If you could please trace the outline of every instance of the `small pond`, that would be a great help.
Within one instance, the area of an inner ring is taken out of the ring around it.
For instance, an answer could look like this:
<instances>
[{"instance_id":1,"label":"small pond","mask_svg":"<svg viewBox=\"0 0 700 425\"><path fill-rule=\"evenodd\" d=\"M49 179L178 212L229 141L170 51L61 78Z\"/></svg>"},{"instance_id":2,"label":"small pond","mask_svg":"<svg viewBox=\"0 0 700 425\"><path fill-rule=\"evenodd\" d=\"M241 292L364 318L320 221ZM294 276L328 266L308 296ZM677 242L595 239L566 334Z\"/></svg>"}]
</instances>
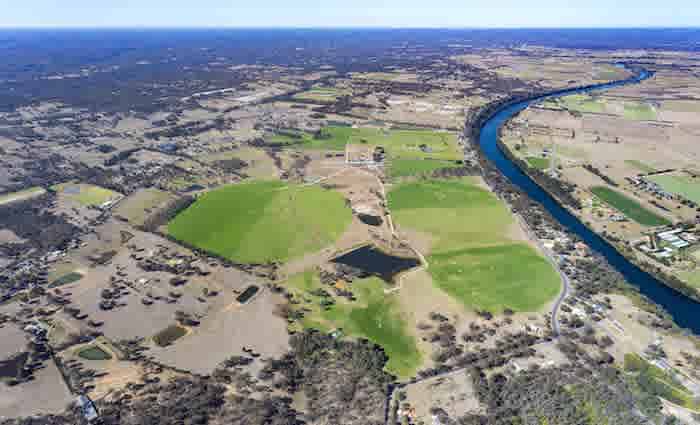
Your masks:
<instances>
[{"instance_id":1,"label":"small pond","mask_svg":"<svg viewBox=\"0 0 700 425\"><path fill-rule=\"evenodd\" d=\"M246 303L249 300L259 291L259 287L255 285L250 285L237 297L237 301L242 304Z\"/></svg>"},{"instance_id":2,"label":"small pond","mask_svg":"<svg viewBox=\"0 0 700 425\"><path fill-rule=\"evenodd\" d=\"M391 283L396 275L404 271L411 269L420 265L420 261L415 258L407 258L390 255L382 251L371 245L366 245L335 258L331 262L347 265L365 272L369 274L378 276L387 282Z\"/></svg>"},{"instance_id":3,"label":"small pond","mask_svg":"<svg viewBox=\"0 0 700 425\"><path fill-rule=\"evenodd\" d=\"M20 377L24 366L28 359L30 353L24 352L19 354L8 359L0 361L0 378L15 378Z\"/></svg>"}]
</instances>

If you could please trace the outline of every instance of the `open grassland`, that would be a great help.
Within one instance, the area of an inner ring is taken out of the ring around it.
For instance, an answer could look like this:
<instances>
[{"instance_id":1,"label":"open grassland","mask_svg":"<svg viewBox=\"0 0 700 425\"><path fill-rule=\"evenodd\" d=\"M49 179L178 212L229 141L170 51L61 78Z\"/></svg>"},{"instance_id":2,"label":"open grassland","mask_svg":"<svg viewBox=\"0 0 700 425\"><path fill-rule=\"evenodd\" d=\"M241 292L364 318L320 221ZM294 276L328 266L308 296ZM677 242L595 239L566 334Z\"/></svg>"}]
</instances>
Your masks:
<instances>
[{"instance_id":1,"label":"open grassland","mask_svg":"<svg viewBox=\"0 0 700 425\"><path fill-rule=\"evenodd\" d=\"M40 187L34 187L15 192L7 193L0 195L0 205L8 203L27 199L44 194L45 190Z\"/></svg>"},{"instance_id":2,"label":"open grassland","mask_svg":"<svg viewBox=\"0 0 700 425\"><path fill-rule=\"evenodd\" d=\"M349 94L349 92L337 89L338 88L318 87L298 94L293 97L296 99L301 100L305 100L323 103L330 103L334 102L339 98L345 95Z\"/></svg>"},{"instance_id":3,"label":"open grassland","mask_svg":"<svg viewBox=\"0 0 700 425\"><path fill-rule=\"evenodd\" d=\"M559 292L560 284L559 276L547 261L528 245L511 239L508 232L515 223L505 205L489 192L479 187L469 179L444 181L432 180L399 184L388 195L390 209L395 220L401 228L407 228L430 234L434 239L428 259L430 274L438 287L460 301L468 308L500 312L507 308L517 311L536 311Z\"/></svg>"},{"instance_id":4,"label":"open grassland","mask_svg":"<svg viewBox=\"0 0 700 425\"><path fill-rule=\"evenodd\" d=\"M650 211L641 205L636 201L622 194L604 186L597 186L590 189L593 194L606 203L619 211L629 218L645 226L658 226L671 224L668 220Z\"/></svg>"},{"instance_id":5,"label":"open grassland","mask_svg":"<svg viewBox=\"0 0 700 425\"><path fill-rule=\"evenodd\" d=\"M429 175L438 169L451 168L457 168L461 166L455 161L451 161L428 159L395 159L390 162L388 170L390 177L395 178L419 175Z\"/></svg>"},{"instance_id":6,"label":"open grassland","mask_svg":"<svg viewBox=\"0 0 700 425\"><path fill-rule=\"evenodd\" d=\"M68 284L76 282L82 279L83 275L81 273L73 271L63 275L49 284L49 287L54 288L52 287L57 287Z\"/></svg>"},{"instance_id":7,"label":"open grassland","mask_svg":"<svg viewBox=\"0 0 700 425\"><path fill-rule=\"evenodd\" d=\"M76 201L85 206L98 206L103 204L108 201L117 199L121 195L118 193L108 189L89 184L67 182L67 183L58 184L51 187L51 189L59 194Z\"/></svg>"},{"instance_id":8,"label":"open grassland","mask_svg":"<svg viewBox=\"0 0 700 425\"><path fill-rule=\"evenodd\" d=\"M307 132L295 130L282 130L269 136L265 137L265 141L270 144L286 146L301 145L306 145L313 144L313 136Z\"/></svg>"},{"instance_id":9,"label":"open grassland","mask_svg":"<svg viewBox=\"0 0 700 425\"><path fill-rule=\"evenodd\" d=\"M457 134L430 130L391 130L376 128L358 128L338 126L331 126L322 129L319 141L328 146L341 150L349 143L358 143L381 146L385 148L388 155L393 158L410 159L421 159L425 158L447 160L457 160L462 159L462 155L457 144Z\"/></svg>"},{"instance_id":10,"label":"open grassland","mask_svg":"<svg viewBox=\"0 0 700 425\"><path fill-rule=\"evenodd\" d=\"M415 338L409 333L401 311L392 294L384 294L384 281L375 277L354 281L351 286L357 301L351 302L343 298L330 295L328 288L323 286L315 272L305 272L290 279L286 284L287 290L294 295L294 299L301 302L294 307L306 311L301 323L302 327L330 331L336 329L349 336L369 339L383 348L389 358L386 370L402 378L413 376L422 361Z\"/></svg>"},{"instance_id":11,"label":"open grassland","mask_svg":"<svg viewBox=\"0 0 700 425\"><path fill-rule=\"evenodd\" d=\"M649 176L648 179L656 183L668 192L676 194L700 204L700 178L694 178L688 175L661 174L659 175Z\"/></svg>"},{"instance_id":12,"label":"open grassland","mask_svg":"<svg viewBox=\"0 0 700 425\"><path fill-rule=\"evenodd\" d=\"M92 345L81 350L76 354L81 358L88 360L98 361L101 360L108 360L112 359L112 355L101 348L97 345Z\"/></svg>"},{"instance_id":13,"label":"open grassland","mask_svg":"<svg viewBox=\"0 0 700 425\"><path fill-rule=\"evenodd\" d=\"M650 105L646 103L636 102L625 102L623 116L627 119L643 121L648 120L657 120L657 115L655 109Z\"/></svg>"},{"instance_id":14,"label":"open grassland","mask_svg":"<svg viewBox=\"0 0 700 425\"><path fill-rule=\"evenodd\" d=\"M344 232L351 220L351 212L345 205L341 194L315 186L291 186L275 181L265 181L226 186L203 195L191 206L169 223L168 233L179 240L237 262L246 263L264 263L274 261L283 261L316 251L331 244Z\"/></svg>"},{"instance_id":15,"label":"open grassland","mask_svg":"<svg viewBox=\"0 0 700 425\"><path fill-rule=\"evenodd\" d=\"M625 162L643 173L653 173L657 171L656 169L649 165L641 161L637 160L625 160Z\"/></svg>"},{"instance_id":16,"label":"open grassland","mask_svg":"<svg viewBox=\"0 0 700 425\"><path fill-rule=\"evenodd\" d=\"M133 225L143 225L145 221L153 211L159 207L164 205L170 201L175 199L174 196L166 192L153 188L149 188L140 190L129 196L121 202L114 213L126 219Z\"/></svg>"},{"instance_id":17,"label":"open grassland","mask_svg":"<svg viewBox=\"0 0 700 425\"><path fill-rule=\"evenodd\" d=\"M700 102L692 100L671 100L662 102L662 109L671 111L676 112L683 112L700 113Z\"/></svg>"},{"instance_id":18,"label":"open grassland","mask_svg":"<svg viewBox=\"0 0 700 425\"><path fill-rule=\"evenodd\" d=\"M673 375L650 363L636 354L628 353L624 359L624 367L627 372L633 374L635 384L646 393L654 395L681 406L694 411L700 411L700 404L694 397L692 392L683 386Z\"/></svg>"},{"instance_id":19,"label":"open grassland","mask_svg":"<svg viewBox=\"0 0 700 425\"><path fill-rule=\"evenodd\" d=\"M527 163L532 167L541 170L545 170L549 168L550 166L550 162L549 158L533 157L529 157L527 158L526 159Z\"/></svg>"},{"instance_id":20,"label":"open grassland","mask_svg":"<svg viewBox=\"0 0 700 425\"><path fill-rule=\"evenodd\" d=\"M560 107L568 110L583 113L597 113L601 114L606 112L606 105L605 101L586 94L575 94L551 100L548 100L543 103L543 106L556 108Z\"/></svg>"}]
</instances>

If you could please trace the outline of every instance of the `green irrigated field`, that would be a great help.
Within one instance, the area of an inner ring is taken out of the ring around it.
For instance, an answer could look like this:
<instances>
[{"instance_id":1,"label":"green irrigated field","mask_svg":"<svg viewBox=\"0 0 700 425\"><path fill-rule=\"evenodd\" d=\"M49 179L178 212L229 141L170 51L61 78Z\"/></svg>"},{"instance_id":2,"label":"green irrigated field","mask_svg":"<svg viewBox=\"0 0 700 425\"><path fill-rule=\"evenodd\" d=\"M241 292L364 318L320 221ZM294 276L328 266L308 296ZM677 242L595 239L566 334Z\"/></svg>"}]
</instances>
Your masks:
<instances>
[{"instance_id":1,"label":"green irrigated field","mask_svg":"<svg viewBox=\"0 0 700 425\"><path fill-rule=\"evenodd\" d=\"M283 261L316 251L331 244L344 232L351 220L351 212L345 205L343 197L337 192L323 189L317 186L291 186L275 181L265 181L226 186L203 195L191 206L169 223L167 232L175 238L192 245L240 263L261 263Z\"/></svg>"},{"instance_id":2,"label":"green irrigated field","mask_svg":"<svg viewBox=\"0 0 700 425\"><path fill-rule=\"evenodd\" d=\"M664 190L684 197L697 203L700 203L700 178L693 178L687 175L662 174L658 175L646 177L661 186Z\"/></svg>"},{"instance_id":3,"label":"green irrigated field","mask_svg":"<svg viewBox=\"0 0 700 425\"><path fill-rule=\"evenodd\" d=\"M603 201L619 211L629 218L645 226L661 226L671 224L668 220L652 212L645 208L636 201L609 188L601 186L591 187L591 192Z\"/></svg>"},{"instance_id":4,"label":"green irrigated field","mask_svg":"<svg viewBox=\"0 0 700 425\"><path fill-rule=\"evenodd\" d=\"M373 277L352 282L352 290L357 300L352 303L343 298L331 295L327 286L322 285L316 273L307 272L295 276L286 283L288 289L300 303L295 306L297 310L306 309L304 317L301 321L301 325L306 328L312 328L327 332L337 328L347 335L360 338L366 338L381 346L389 358L386 368L390 372L402 378L413 376L421 363L421 356L414 336L409 333L406 323L402 318L402 312L391 294L384 294L385 283L380 279ZM326 295L319 291L326 290Z\"/></svg>"},{"instance_id":5,"label":"green irrigated field","mask_svg":"<svg viewBox=\"0 0 700 425\"><path fill-rule=\"evenodd\" d=\"M549 168L550 166L550 162L549 158L533 157L529 157L527 158L526 159L527 163L532 167L541 170L545 170Z\"/></svg>"},{"instance_id":6,"label":"green irrigated field","mask_svg":"<svg viewBox=\"0 0 700 425\"><path fill-rule=\"evenodd\" d=\"M435 239L428 259L430 275L437 286L460 301L468 308L498 312L508 308L518 311L536 311L560 291L560 277L548 262L527 244L511 240L509 230L515 223L504 204L489 192L477 186L471 179L445 181L431 180L398 184L388 195L389 205L393 217L400 227L414 229L431 235Z\"/></svg>"},{"instance_id":7,"label":"green irrigated field","mask_svg":"<svg viewBox=\"0 0 700 425\"><path fill-rule=\"evenodd\" d=\"M89 184L67 182L67 183L58 184L51 187L51 190L87 206L98 206L103 204L108 201L117 199L121 194L105 188Z\"/></svg>"},{"instance_id":8,"label":"green irrigated field","mask_svg":"<svg viewBox=\"0 0 700 425\"><path fill-rule=\"evenodd\" d=\"M430 130L389 130L369 127L359 128L336 126L328 126L321 131L321 138L315 140L306 147L313 148L321 148L343 150L348 143L364 143L384 147L388 155L393 158L406 159L422 159L426 158L444 160L457 160L462 159L463 155L457 144L457 134Z\"/></svg>"},{"instance_id":9,"label":"green irrigated field","mask_svg":"<svg viewBox=\"0 0 700 425\"><path fill-rule=\"evenodd\" d=\"M393 178L404 177L418 175L429 175L436 170L446 168L456 168L461 166L454 161L426 159L396 159L391 161L389 168L389 176Z\"/></svg>"},{"instance_id":10,"label":"green irrigated field","mask_svg":"<svg viewBox=\"0 0 700 425\"><path fill-rule=\"evenodd\" d=\"M655 109L650 105L646 103L636 102L625 102L624 107L624 111L623 116L628 119L635 120L643 121L648 120L657 120L657 115Z\"/></svg>"}]
</instances>

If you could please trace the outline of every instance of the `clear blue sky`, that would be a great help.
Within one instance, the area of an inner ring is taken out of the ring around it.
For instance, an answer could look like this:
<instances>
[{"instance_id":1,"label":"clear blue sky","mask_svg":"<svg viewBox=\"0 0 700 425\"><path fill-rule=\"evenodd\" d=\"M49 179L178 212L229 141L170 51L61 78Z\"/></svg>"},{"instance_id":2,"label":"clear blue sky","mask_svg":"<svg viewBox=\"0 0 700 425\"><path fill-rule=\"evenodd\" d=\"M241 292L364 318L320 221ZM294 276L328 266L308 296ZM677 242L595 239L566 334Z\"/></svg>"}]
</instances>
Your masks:
<instances>
[{"instance_id":1,"label":"clear blue sky","mask_svg":"<svg viewBox=\"0 0 700 425\"><path fill-rule=\"evenodd\" d=\"M700 26L700 0L443 0L177 0L1 0L0 27L134 27L206 27L210 26L241 27L259 26L268 27L329 27L346 26L407 27L587 27Z\"/></svg>"}]
</instances>

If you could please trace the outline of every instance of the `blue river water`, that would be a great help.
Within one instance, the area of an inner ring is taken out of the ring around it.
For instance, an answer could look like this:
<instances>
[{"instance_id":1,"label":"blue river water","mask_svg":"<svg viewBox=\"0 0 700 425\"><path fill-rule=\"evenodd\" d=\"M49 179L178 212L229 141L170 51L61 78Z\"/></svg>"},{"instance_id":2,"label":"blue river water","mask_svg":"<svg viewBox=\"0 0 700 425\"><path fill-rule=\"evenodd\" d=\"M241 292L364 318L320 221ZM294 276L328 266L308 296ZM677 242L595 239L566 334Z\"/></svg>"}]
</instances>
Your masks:
<instances>
[{"instance_id":1,"label":"blue river water","mask_svg":"<svg viewBox=\"0 0 700 425\"><path fill-rule=\"evenodd\" d=\"M560 223L570 231L576 234L594 250L604 256L611 265L624 276L629 283L638 287L641 293L665 309L680 327L690 329L696 334L700 334L700 304L665 285L653 276L634 265L602 238L588 228L576 217L563 207L508 158L501 150L497 142L499 129L504 123L531 104L546 98L551 98L594 90L602 90L626 84L637 83L651 76L649 72L643 70L636 77L622 81L597 85L581 89L571 89L563 90L503 107L482 125L479 142L483 152L492 162L511 182L529 195L532 199L537 201Z\"/></svg>"}]
</instances>

